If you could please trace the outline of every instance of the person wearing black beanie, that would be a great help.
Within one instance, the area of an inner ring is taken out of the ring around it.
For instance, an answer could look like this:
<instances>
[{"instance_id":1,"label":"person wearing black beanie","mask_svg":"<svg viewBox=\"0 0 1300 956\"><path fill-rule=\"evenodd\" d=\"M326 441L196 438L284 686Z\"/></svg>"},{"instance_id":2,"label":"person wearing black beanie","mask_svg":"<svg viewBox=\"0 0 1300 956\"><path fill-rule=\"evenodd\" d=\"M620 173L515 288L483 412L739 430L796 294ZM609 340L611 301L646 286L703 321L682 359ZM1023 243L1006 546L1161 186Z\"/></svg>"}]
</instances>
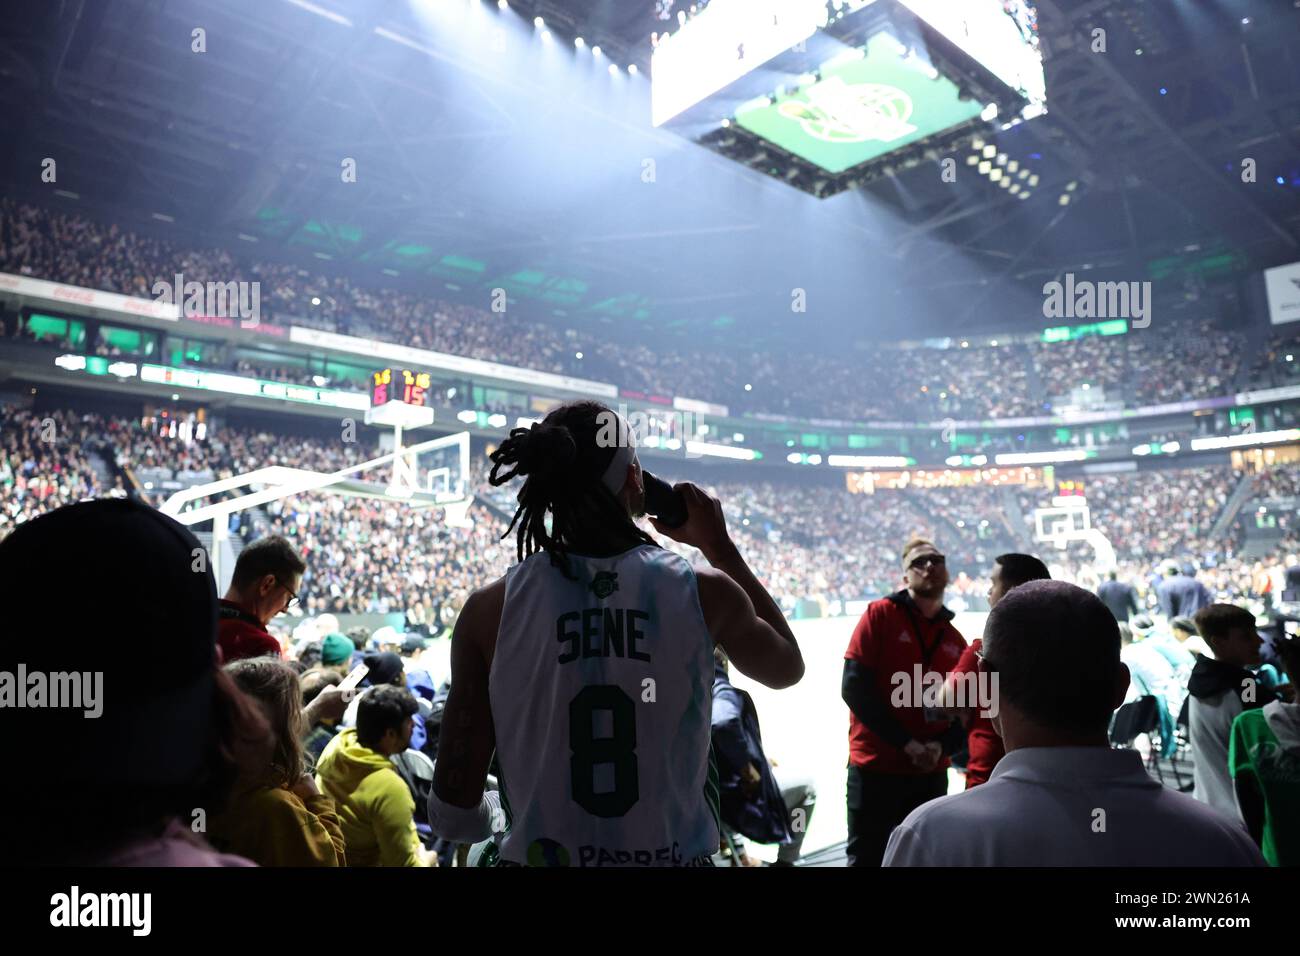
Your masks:
<instances>
[{"instance_id":1,"label":"person wearing black beanie","mask_svg":"<svg viewBox=\"0 0 1300 956\"><path fill-rule=\"evenodd\" d=\"M0 648L0 705L10 766L26 768L0 790L0 857L17 864L84 863L108 865L251 865L241 858L216 853L201 837L207 816L218 808L235 774L239 748L269 733L257 709L217 670L215 648L218 599L202 546L188 529L154 509L127 499L100 499L63 507L19 526L0 545L0 578L9 639Z\"/></svg>"}]
</instances>

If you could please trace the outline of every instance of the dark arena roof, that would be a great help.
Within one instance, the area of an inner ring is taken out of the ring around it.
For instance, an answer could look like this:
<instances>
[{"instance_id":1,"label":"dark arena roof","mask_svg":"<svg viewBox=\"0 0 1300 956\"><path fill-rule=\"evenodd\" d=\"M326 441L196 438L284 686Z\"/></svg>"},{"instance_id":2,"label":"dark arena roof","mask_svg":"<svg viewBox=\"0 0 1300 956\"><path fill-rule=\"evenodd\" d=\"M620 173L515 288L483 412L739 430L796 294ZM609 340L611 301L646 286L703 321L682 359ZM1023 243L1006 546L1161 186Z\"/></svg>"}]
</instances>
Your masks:
<instances>
[{"instance_id":1,"label":"dark arena roof","mask_svg":"<svg viewBox=\"0 0 1300 956\"><path fill-rule=\"evenodd\" d=\"M1267 868L1300 864L1295 630L1300 619L1300 0L12 0L0 9L0 721L12 778L0 783L0 862L28 868L0 897L4 928L115 924L188 943L293 936L298 948L462 945L460 925L527 932L529 949L589 945L591 911L618 913L618 934L665 945L678 924L653 917L659 895L535 878L520 892L442 874L379 887L368 866L999 866L960 892L927 876L865 877L867 905L745 876L708 878L714 942L743 947L773 926L795 947L828 924L866 945L951 944L994 932L1073 942L1079 928L1138 918L1168 928L1253 924L1294 942L1292 888ZM121 866L211 866L213 886L153 870L115 892ZM244 863L296 868L258 886Z\"/></svg>"},{"instance_id":2,"label":"dark arena roof","mask_svg":"<svg viewBox=\"0 0 1300 956\"><path fill-rule=\"evenodd\" d=\"M1041 285L1069 270L1166 279L1174 304L1235 270L1295 260L1300 207L1295 132L1300 116L1299 10L1288 0L1193 3L1047 0L1036 5L1048 88L1048 115L983 137L1042 180L1026 202L964 166L968 146L951 153L963 175L944 183L936 156L818 204L734 161L724 161L647 122L652 33L676 26L676 9L663 21L650 0L516 0L506 12L484 1L469 24L459 3L320 0L305 7L281 0L50 0L3 24L3 96L9 142L0 166L5 193L143 219L219 241L243 235L329 255L339 268L393 267L408 278L442 259L473 266L447 295L480 302L494 279L522 274L547 287L541 298L564 323L652 341L679 334L697 342L719 334L802 342L814 321L825 343L1035 329ZM556 41L536 58L517 56L540 14ZM617 66L638 65L639 76L608 76L588 50L599 43ZM39 181L40 161L58 158L60 197ZM808 312L791 318L792 288L808 291ZM190 30L207 30L207 53L191 52ZM356 183L339 182L344 157L357 160ZM1258 163L1255 184L1240 182L1245 157ZM1106 30L1107 53L1091 52L1096 28ZM654 162L655 182L643 182L645 162ZM497 36L499 20L523 26Z\"/></svg>"}]
</instances>

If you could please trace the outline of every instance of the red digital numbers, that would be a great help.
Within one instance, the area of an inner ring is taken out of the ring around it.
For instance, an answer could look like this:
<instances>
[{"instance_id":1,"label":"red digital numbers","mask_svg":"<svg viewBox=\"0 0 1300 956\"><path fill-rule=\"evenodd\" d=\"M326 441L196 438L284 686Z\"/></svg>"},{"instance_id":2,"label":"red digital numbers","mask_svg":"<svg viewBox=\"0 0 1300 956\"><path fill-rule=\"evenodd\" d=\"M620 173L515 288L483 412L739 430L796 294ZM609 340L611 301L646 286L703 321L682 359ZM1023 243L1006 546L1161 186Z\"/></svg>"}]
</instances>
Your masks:
<instances>
[{"instance_id":1,"label":"red digital numbers","mask_svg":"<svg viewBox=\"0 0 1300 956\"><path fill-rule=\"evenodd\" d=\"M408 370L396 370L392 368L373 373L372 408L397 399L409 405L424 407L427 402L427 393L431 383L430 373L414 373Z\"/></svg>"}]
</instances>

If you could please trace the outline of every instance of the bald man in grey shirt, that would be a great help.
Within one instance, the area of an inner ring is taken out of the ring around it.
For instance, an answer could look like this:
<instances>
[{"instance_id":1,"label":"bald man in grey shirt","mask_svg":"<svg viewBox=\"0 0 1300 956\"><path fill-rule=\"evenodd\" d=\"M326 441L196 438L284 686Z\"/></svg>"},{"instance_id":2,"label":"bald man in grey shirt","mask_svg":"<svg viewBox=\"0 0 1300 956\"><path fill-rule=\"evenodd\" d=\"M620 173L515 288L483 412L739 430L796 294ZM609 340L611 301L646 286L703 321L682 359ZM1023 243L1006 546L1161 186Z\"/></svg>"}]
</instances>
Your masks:
<instances>
[{"instance_id":1,"label":"bald man in grey shirt","mask_svg":"<svg viewBox=\"0 0 1300 956\"><path fill-rule=\"evenodd\" d=\"M887 866L1260 866L1267 864L1240 822L1150 779L1136 751L1111 750L1106 736L1111 712L1123 701L1130 679L1119 658L1120 641L1116 619L1095 595L1061 581L1032 581L1013 590L996 605L987 622L979 661L980 677L998 692L998 709L993 721L1008 750L986 785L928 802L912 812L892 834L882 863Z\"/></svg>"}]
</instances>

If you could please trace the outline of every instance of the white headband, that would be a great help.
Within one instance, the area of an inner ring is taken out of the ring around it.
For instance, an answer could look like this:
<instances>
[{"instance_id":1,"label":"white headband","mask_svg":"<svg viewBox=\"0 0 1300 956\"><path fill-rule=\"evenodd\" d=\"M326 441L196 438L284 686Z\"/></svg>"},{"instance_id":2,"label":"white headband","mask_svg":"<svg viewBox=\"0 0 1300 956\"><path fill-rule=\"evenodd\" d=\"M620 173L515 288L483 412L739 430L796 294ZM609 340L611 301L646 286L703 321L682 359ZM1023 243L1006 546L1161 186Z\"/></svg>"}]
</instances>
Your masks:
<instances>
[{"instance_id":1,"label":"white headband","mask_svg":"<svg viewBox=\"0 0 1300 956\"><path fill-rule=\"evenodd\" d=\"M628 466L637 462L635 433L621 416L617 416L619 441L612 459L601 478L602 483L612 494L618 495L626 483Z\"/></svg>"}]
</instances>

